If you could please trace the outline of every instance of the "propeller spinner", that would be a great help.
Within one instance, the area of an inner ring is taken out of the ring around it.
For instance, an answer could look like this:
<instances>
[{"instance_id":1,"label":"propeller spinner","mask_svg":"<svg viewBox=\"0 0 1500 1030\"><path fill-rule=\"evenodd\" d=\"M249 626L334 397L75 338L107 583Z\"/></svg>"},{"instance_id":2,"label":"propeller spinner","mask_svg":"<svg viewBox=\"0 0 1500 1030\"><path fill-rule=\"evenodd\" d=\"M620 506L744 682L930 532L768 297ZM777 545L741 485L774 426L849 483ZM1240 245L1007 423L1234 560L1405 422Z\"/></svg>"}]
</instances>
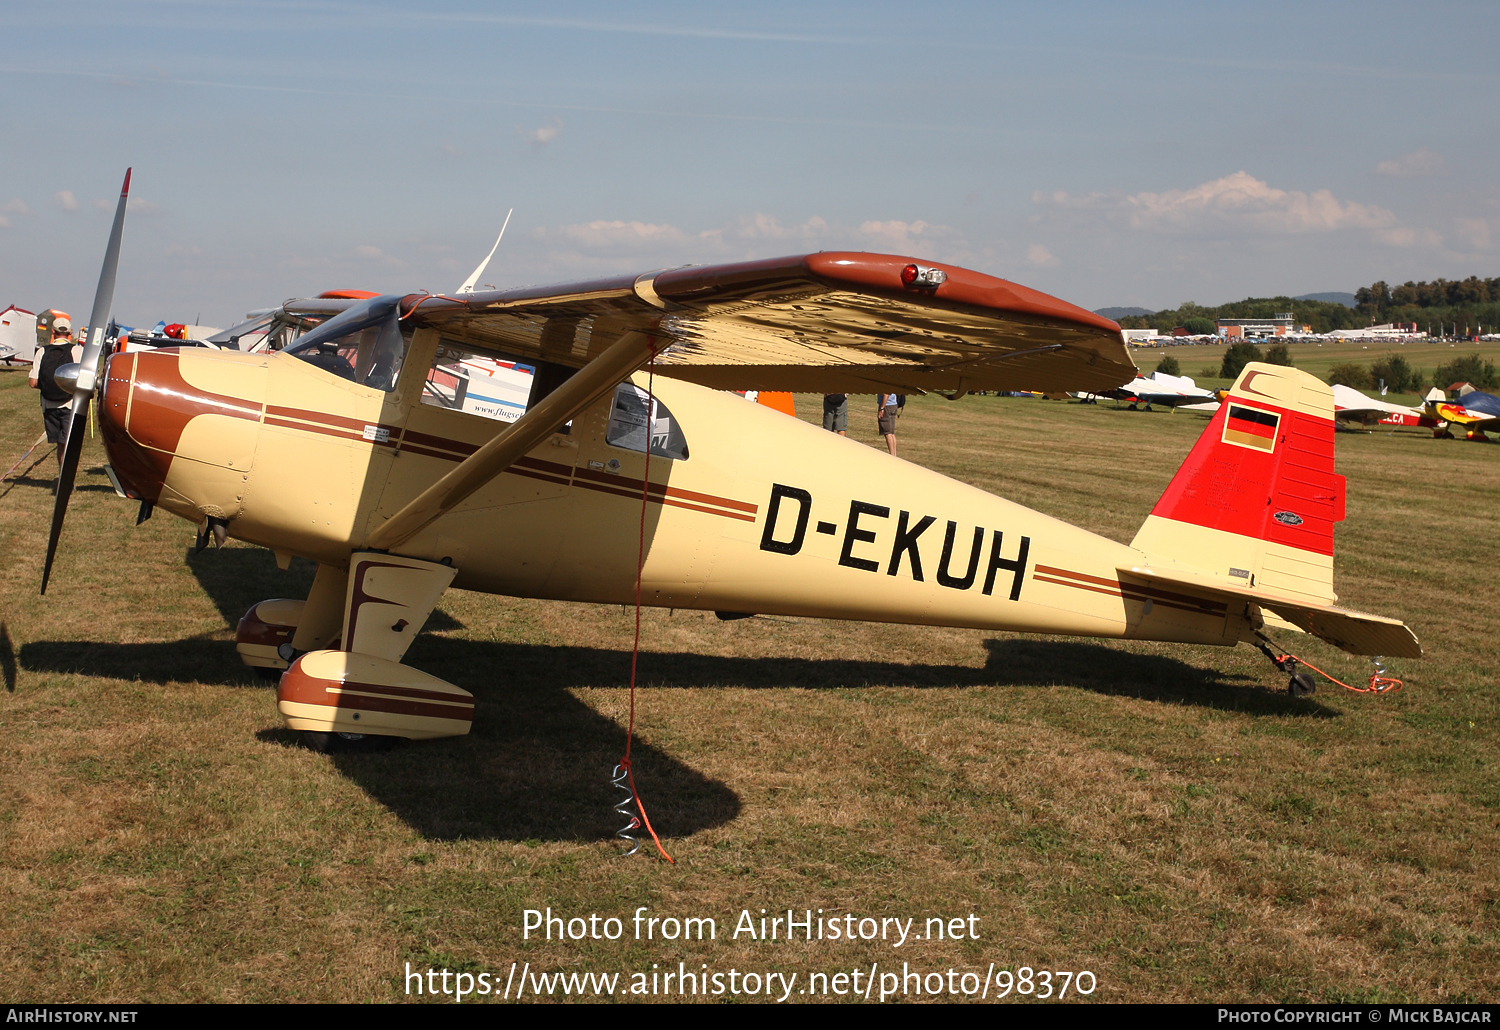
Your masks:
<instances>
[{"instance_id":1,"label":"propeller spinner","mask_svg":"<svg viewBox=\"0 0 1500 1030\"><path fill-rule=\"evenodd\" d=\"M84 351L80 363L67 422L63 457L56 485L56 494L40 593L45 594L81 455L85 424L98 373L106 326L109 320L132 169L127 168L112 227L89 321Z\"/></svg>"}]
</instances>

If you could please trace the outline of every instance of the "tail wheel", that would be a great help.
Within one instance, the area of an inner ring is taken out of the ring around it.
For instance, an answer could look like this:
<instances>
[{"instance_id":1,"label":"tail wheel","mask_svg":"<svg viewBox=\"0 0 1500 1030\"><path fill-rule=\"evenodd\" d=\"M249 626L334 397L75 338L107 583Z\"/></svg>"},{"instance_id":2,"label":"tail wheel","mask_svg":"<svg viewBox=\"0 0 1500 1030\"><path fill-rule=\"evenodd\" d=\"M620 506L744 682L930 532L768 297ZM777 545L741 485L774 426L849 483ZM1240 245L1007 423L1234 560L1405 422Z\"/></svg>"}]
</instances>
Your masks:
<instances>
[{"instance_id":1,"label":"tail wheel","mask_svg":"<svg viewBox=\"0 0 1500 1030\"><path fill-rule=\"evenodd\" d=\"M1299 673L1292 676L1288 685L1288 693L1294 697L1304 697L1315 693L1316 687L1315 681L1306 674Z\"/></svg>"}]
</instances>

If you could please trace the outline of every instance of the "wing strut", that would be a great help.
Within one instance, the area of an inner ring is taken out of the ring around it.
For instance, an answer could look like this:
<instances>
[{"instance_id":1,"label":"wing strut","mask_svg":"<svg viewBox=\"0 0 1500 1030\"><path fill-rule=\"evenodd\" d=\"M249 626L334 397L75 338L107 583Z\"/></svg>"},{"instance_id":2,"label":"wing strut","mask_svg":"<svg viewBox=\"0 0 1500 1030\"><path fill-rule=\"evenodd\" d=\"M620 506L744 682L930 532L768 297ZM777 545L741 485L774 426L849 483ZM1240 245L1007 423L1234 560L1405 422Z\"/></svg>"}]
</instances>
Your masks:
<instances>
[{"instance_id":1,"label":"wing strut","mask_svg":"<svg viewBox=\"0 0 1500 1030\"><path fill-rule=\"evenodd\" d=\"M513 463L650 358L657 344L647 333L633 331L626 334L449 473L429 487L371 533L364 546L372 550L391 550L403 543L500 474Z\"/></svg>"}]
</instances>

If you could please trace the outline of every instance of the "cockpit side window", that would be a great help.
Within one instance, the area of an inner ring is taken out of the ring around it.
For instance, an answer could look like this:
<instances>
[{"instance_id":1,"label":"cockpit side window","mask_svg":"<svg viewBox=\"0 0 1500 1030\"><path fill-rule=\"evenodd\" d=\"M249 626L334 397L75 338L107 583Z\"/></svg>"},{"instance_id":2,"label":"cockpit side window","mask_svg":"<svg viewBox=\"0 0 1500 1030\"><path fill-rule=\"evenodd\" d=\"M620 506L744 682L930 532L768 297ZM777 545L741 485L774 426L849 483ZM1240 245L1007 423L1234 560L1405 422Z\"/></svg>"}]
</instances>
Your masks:
<instances>
[{"instance_id":1,"label":"cockpit side window","mask_svg":"<svg viewBox=\"0 0 1500 1030\"><path fill-rule=\"evenodd\" d=\"M688 446L679 424L668 408L657 399L653 400L647 392L627 382L619 385L615 392L606 433L606 442L610 445L645 453L649 434L650 455L677 460L687 460ZM648 420L648 403L650 407L650 416Z\"/></svg>"},{"instance_id":2,"label":"cockpit side window","mask_svg":"<svg viewBox=\"0 0 1500 1030\"><path fill-rule=\"evenodd\" d=\"M490 353L486 353L459 346L445 339L439 347L425 380L421 400L423 404L456 410L503 422L514 422L525 412L535 376L533 366Z\"/></svg>"}]
</instances>

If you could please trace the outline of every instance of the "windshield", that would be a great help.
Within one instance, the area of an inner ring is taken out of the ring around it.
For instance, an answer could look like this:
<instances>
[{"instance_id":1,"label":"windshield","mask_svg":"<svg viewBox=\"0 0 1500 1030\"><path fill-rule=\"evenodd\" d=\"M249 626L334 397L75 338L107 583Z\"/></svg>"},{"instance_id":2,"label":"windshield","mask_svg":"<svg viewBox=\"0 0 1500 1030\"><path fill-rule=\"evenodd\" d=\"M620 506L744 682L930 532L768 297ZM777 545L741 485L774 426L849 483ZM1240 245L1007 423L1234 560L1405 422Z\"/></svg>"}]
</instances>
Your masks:
<instances>
[{"instance_id":1,"label":"windshield","mask_svg":"<svg viewBox=\"0 0 1500 1030\"><path fill-rule=\"evenodd\" d=\"M343 378L378 390L389 391L394 388L410 339L409 334L402 331L397 312L394 307L380 321L357 328L343 334L310 333L286 349L287 353Z\"/></svg>"}]
</instances>

